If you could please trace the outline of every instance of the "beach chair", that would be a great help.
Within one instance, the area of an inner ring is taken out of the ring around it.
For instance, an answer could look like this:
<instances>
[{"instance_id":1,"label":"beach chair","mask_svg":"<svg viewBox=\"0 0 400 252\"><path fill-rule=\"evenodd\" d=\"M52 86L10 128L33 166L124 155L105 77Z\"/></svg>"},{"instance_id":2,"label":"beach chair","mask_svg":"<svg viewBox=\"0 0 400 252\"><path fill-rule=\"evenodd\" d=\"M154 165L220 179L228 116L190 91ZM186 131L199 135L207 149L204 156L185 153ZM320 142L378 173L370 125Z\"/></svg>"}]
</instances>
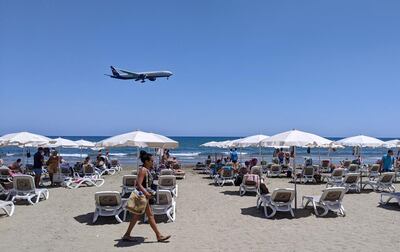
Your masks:
<instances>
[{"instance_id":1,"label":"beach chair","mask_svg":"<svg viewBox=\"0 0 400 252\"><path fill-rule=\"evenodd\" d=\"M176 176L172 175L160 175L158 179L158 189L163 190L169 190L172 194L174 197L178 197L178 186L176 182Z\"/></svg>"},{"instance_id":2,"label":"beach chair","mask_svg":"<svg viewBox=\"0 0 400 252\"><path fill-rule=\"evenodd\" d=\"M116 220L120 223L122 223L122 221L119 216L119 215L123 210L123 206L120 193L116 191L102 191L100 192L96 192L95 195L95 209L93 217L93 223L95 223L99 216L114 216Z\"/></svg>"},{"instance_id":3,"label":"beach chair","mask_svg":"<svg viewBox=\"0 0 400 252\"><path fill-rule=\"evenodd\" d=\"M5 200L7 201L10 195L10 190L7 189L3 187L1 183L0 184L0 196L5 196Z\"/></svg>"},{"instance_id":4,"label":"beach chair","mask_svg":"<svg viewBox=\"0 0 400 252\"><path fill-rule=\"evenodd\" d=\"M313 166L307 166L302 168L301 173L297 174L296 175L293 179L292 181L295 182L298 180L301 182L299 183L305 183L309 182L316 183L316 181L314 177L315 170Z\"/></svg>"},{"instance_id":5,"label":"beach chair","mask_svg":"<svg viewBox=\"0 0 400 252\"><path fill-rule=\"evenodd\" d=\"M117 159L113 159L112 161L111 159L111 167L109 168L113 169L118 172L122 171L122 167Z\"/></svg>"},{"instance_id":6,"label":"beach chair","mask_svg":"<svg viewBox=\"0 0 400 252\"><path fill-rule=\"evenodd\" d=\"M268 165L267 161L261 161L260 164L262 173L265 174L268 172Z\"/></svg>"},{"instance_id":7,"label":"beach chair","mask_svg":"<svg viewBox=\"0 0 400 252\"><path fill-rule=\"evenodd\" d=\"M270 177L279 177L281 174L282 170L282 166L278 164L272 164L270 169L269 176Z\"/></svg>"},{"instance_id":8,"label":"beach chair","mask_svg":"<svg viewBox=\"0 0 400 252\"><path fill-rule=\"evenodd\" d=\"M346 160L342 161L342 168L346 169L349 168L350 164L351 166L351 160Z\"/></svg>"},{"instance_id":9,"label":"beach chair","mask_svg":"<svg viewBox=\"0 0 400 252\"><path fill-rule=\"evenodd\" d=\"M259 175L255 174L245 174L243 177L242 183L240 184L239 191L240 196L242 196L246 194L246 192L256 192L258 195L259 193L260 179Z\"/></svg>"},{"instance_id":10,"label":"beach chair","mask_svg":"<svg viewBox=\"0 0 400 252\"><path fill-rule=\"evenodd\" d=\"M133 169L131 173L133 175L138 175L138 170L137 169Z\"/></svg>"},{"instance_id":11,"label":"beach chair","mask_svg":"<svg viewBox=\"0 0 400 252\"><path fill-rule=\"evenodd\" d=\"M84 165L82 168L83 175L82 177L78 176L75 176L64 181L63 185L71 189L75 189L79 187L83 184L87 185L88 186L94 186L99 187L103 185L105 181L101 177L99 173L95 171L94 167L90 165Z\"/></svg>"},{"instance_id":12,"label":"beach chair","mask_svg":"<svg viewBox=\"0 0 400 252\"><path fill-rule=\"evenodd\" d=\"M12 181L12 178L10 174L10 169L6 167L0 167L0 180L10 182Z\"/></svg>"},{"instance_id":13,"label":"beach chair","mask_svg":"<svg viewBox=\"0 0 400 252\"><path fill-rule=\"evenodd\" d=\"M15 208L14 203L11 201L4 201L0 200L0 209L1 209L5 212L7 216L12 216L14 212Z\"/></svg>"},{"instance_id":14,"label":"beach chair","mask_svg":"<svg viewBox=\"0 0 400 252\"><path fill-rule=\"evenodd\" d=\"M283 212L290 212L292 217L294 217L294 214L291 206L295 195L294 189L289 188L283 189L278 189L280 188L273 190L272 194L260 195L258 195L257 200L257 208L258 208L263 205L265 217L268 218L272 218L278 211ZM268 214L267 208L271 208L272 212L271 214Z\"/></svg>"},{"instance_id":15,"label":"beach chair","mask_svg":"<svg viewBox=\"0 0 400 252\"><path fill-rule=\"evenodd\" d=\"M174 222L176 218L176 202L172 194L169 190L164 190L159 189L157 192L156 200L156 204L150 205L152 209L154 215L166 215L171 222Z\"/></svg>"},{"instance_id":16,"label":"beach chair","mask_svg":"<svg viewBox=\"0 0 400 252\"><path fill-rule=\"evenodd\" d=\"M364 189L365 187L369 185L374 191L383 191L386 189L390 191L388 192L395 192L395 188L393 184L393 181L395 177L395 173L393 172L385 172L387 173L382 173L378 178L377 180L370 180L363 183L364 184L362 188Z\"/></svg>"},{"instance_id":17,"label":"beach chair","mask_svg":"<svg viewBox=\"0 0 400 252\"><path fill-rule=\"evenodd\" d=\"M216 168L218 166L214 163L211 163L208 169L207 173L209 174L210 178L215 178L216 174L217 176L216 172Z\"/></svg>"},{"instance_id":18,"label":"beach chair","mask_svg":"<svg viewBox=\"0 0 400 252\"><path fill-rule=\"evenodd\" d=\"M369 180L375 180L379 178L379 174L380 166L379 164L374 164L369 168L368 175Z\"/></svg>"},{"instance_id":19,"label":"beach chair","mask_svg":"<svg viewBox=\"0 0 400 252\"><path fill-rule=\"evenodd\" d=\"M325 173L331 172L330 171L330 160L323 160L321 161L320 172Z\"/></svg>"},{"instance_id":20,"label":"beach chair","mask_svg":"<svg viewBox=\"0 0 400 252\"><path fill-rule=\"evenodd\" d=\"M13 177L13 188L10 192L11 198L12 203L16 200L27 200L30 204L34 205L34 204L38 203L41 198L46 199L50 198L49 197L49 191L46 189L36 189L33 177L29 175L17 175Z\"/></svg>"},{"instance_id":21,"label":"beach chair","mask_svg":"<svg viewBox=\"0 0 400 252\"><path fill-rule=\"evenodd\" d=\"M338 187L342 184L343 180L344 170L343 168L337 168L332 171L332 173L328 176L322 176L322 179L326 178L327 180L326 188L327 187Z\"/></svg>"},{"instance_id":22,"label":"beach chair","mask_svg":"<svg viewBox=\"0 0 400 252\"><path fill-rule=\"evenodd\" d=\"M136 189L137 175L124 175L122 181L122 189L121 196L124 196L125 194L133 192Z\"/></svg>"},{"instance_id":23,"label":"beach chair","mask_svg":"<svg viewBox=\"0 0 400 252\"><path fill-rule=\"evenodd\" d=\"M99 176L108 175L114 175L116 172L117 171L113 168L108 168L105 164L102 169L98 169L101 171L97 173L99 173Z\"/></svg>"},{"instance_id":24,"label":"beach chair","mask_svg":"<svg viewBox=\"0 0 400 252\"><path fill-rule=\"evenodd\" d=\"M348 168L345 170L347 174L348 173L359 173L360 169L359 165L355 164L350 164Z\"/></svg>"},{"instance_id":25,"label":"beach chair","mask_svg":"<svg viewBox=\"0 0 400 252\"><path fill-rule=\"evenodd\" d=\"M172 175L175 175L177 179L184 179L185 177L185 171L182 169L181 168L180 164L174 164L173 167L174 174Z\"/></svg>"},{"instance_id":26,"label":"beach chair","mask_svg":"<svg viewBox=\"0 0 400 252\"><path fill-rule=\"evenodd\" d=\"M395 199L400 207L400 192L390 192L392 193L383 192L382 194L381 192L380 198L380 202L378 203L382 204L386 204L390 202L390 200ZM384 201L384 197L387 197L386 201L385 199Z\"/></svg>"},{"instance_id":27,"label":"beach chair","mask_svg":"<svg viewBox=\"0 0 400 252\"><path fill-rule=\"evenodd\" d=\"M235 181L234 174L234 170L230 167L225 166L220 169L222 169L221 174L215 176L215 184L221 186L221 188L224 184L229 183L234 184L234 179Z\"/></svg>"},{"instance_id":28,"label":"beach chair","mask_svg":"<svg viewBox=\"0 0 400 252\"><path fill-rule=\"evenodd\" d=\"M360 192L360 187L359 182L360 174L358 173L347 173L343 179L341 184L340 187L345 187L346 189L346 193L351 190L353 190L357 192Z\"/></svg>"},{"instance_id":29,"label":"beach chair","mask_svg":"<svg viewBox=\"0 0 400 252\"><path fill-rule=\"evenodd\" d=\"M262 177L262 173L263 175L262 171L262 167L260 166L253 166L252 168L251 166L250 173L251 174L258 175L261 180Z\"/></svg>"},{"instance_id":30,"label":"beach chair","mask_svg":"<svg viewBox=\"0 0 400 252\"><path fill-rule=\"evenodd\" d=\"M174 175L174 171L171 169L164 169L160 171L160 176L167 175Z\"/></svg>"},{"instance_id":31,"label":"beach chair","mask_svg":"<svg viewBox=\"0 0 400 252\"><path fill-rule=\"evenodd\" d=\"M327 188L323 190L322 196L306 196L306 195L302 197L302 204L305 209L310 202L313 207L316 216L325 216L330 210L334 212L338 212L339 215L345 216L345 211L342 202L346 189L347 188L341 187L330 187L332 188ZM320 215L317 209L318 207L323 208L324 212Z\"/></svg>"}]
</instances>

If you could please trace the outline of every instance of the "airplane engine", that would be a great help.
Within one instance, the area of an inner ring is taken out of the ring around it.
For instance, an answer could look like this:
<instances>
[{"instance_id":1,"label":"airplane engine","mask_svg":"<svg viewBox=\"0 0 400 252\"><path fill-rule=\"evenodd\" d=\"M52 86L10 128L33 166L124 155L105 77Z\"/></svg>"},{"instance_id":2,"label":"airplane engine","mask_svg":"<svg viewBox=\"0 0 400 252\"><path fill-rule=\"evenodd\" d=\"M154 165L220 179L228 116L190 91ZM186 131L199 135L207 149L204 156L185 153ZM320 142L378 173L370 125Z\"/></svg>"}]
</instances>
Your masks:
<instances>
[{"instance_id":1,"label":"airplane engine","mask_svg":"<svg viewBox=\"0 0 400 252\"><path fill-rule=\"evenodd\" d=\"M157 79L154 77L149 77L148 79L151 81L155 81Z\"/></svg>"}]
</instances>

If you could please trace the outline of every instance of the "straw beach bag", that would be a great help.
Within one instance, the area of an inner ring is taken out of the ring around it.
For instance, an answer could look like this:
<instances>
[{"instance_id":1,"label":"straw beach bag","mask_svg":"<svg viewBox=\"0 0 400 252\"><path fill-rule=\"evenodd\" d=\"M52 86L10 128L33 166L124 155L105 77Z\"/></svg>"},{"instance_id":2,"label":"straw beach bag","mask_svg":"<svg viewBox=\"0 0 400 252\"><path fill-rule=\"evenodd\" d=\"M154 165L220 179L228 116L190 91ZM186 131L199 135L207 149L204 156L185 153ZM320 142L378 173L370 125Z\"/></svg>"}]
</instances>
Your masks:
<instances>
[{"instance_id":1,"label":"straw beach bag","mask_svg":"<svg viewBox=\"0 0 400 252\"><path fill-rule=\"evenodd\" d=\"M147 199L145 195L141 192L137 190L133 191L128 199L127 204L127 210L132 213L134 214L141 215L144 213L147 205Z\"/></svg>"}]
</instances>

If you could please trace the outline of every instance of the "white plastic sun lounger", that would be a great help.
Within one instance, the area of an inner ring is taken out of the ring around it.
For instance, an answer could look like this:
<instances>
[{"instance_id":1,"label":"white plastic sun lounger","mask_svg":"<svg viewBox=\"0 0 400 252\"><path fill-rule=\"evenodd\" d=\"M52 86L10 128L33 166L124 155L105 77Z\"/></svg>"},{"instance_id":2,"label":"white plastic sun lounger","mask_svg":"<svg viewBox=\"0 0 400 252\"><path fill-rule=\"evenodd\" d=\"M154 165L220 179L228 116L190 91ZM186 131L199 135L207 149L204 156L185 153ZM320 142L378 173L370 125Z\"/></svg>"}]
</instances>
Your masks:
<instances>
[{"instance_id":1,"label":"white plastic sun lounger","mask_svg":"<svg viewBox=\"0 0 400 252\"><path fill-rule=\"evenodd\" d=\"M160 175L158 179L158 189L161 190L169 190L172 194L174 197L178 197L178 186L176 182L176 177L173 175Z\"/></svg>"},{"instance_id":2,"label":"white plastic sun lounger","mask_svg":"<svg viewBox=\"0 0 400 252\"><path fill-rule=\"evenodd\" d=\"M113 159L112 161L111 159L111 169L113 169L118 172L122 171L122 167L117 159Z\"/></svg>"},{"instance_id":3,"label":"white plastic sun lounger","mask_svg":"<svg viewBox=\"0 0 400 252\"><path fill-rule=\"evenodd\" d=\"M85 184L89 186L94 186L99 187L103 185L105 181L101 177L95 170L92 166L88 165L84 166L83 167L83 177L79 177L79 176L67 179L64 183L65 186L72 189L75 189L79 187L83 184Z\"/></svg>"},{"instance_id":4,"label":"white plastic sun lounger","mask_svg":"<svg viewBox=\"0 0 400 252\"><path fill-rule=\"evenodd\" d=\"M123 210L123 206L120 193L116 191L104 191L100 192L96 192L95 195L95 209L93 217L93 222L94 224L97 220L99 216L114 216L116 220L120 223L122 223L122 221L119 216L119 215Z\"/></svg>"},{"instance_id":5,"label":"white plastic sun lounger","mask_svg":"<svg viewBox=\"0 0 400 252\"><path fill-rule=\"evenodd\" d=\"M133 192L136 188L137 175L125 175L123 176L122 189L121 196L124 196L125 194Z\"/></svg>"},{"instance_id":6,"label":"white plastic sun lounger","mask_svg":"<svg viewBox=\"0 0 400 252\"><path fill-rule=\"evenodd\" d=\"M1 209L5 212L7 216L12 216L14 212L15 208L14 203L11 201L4 201L0 200L0 209Z\"/></svg>"},{"instance_id":7,"label":"white plastic sun lounger","mask_svg":"<svg viewBox=\"0 0 400 252\"><path fill-rule=\"evenodd\" d=\"M215 181L216 185L221 186L221 187L225 185L223 184L229 183L234 184L234 170L231 168L222 167L222 172L216 176L215 177Z\"/></svg>"},{"instance_id":8,"label":"white plastic sun lounger","mask_svg":"<svg viewBox=\"0 0 400 252\"><path fill-rule=\"evenodd\" d=\"M382 191L386 189L390 191L388 192L395 192L395 188L393 184L393 181L395 177L395 173L393 172L385 172L387 173L382 173L378 178L377 180L370 180L363 183L363 190L366 186L370 186L374 191Z\"/></svg>"},{"instance_id":9,"label":"white plastic sun lounger","mask_svg":"<svg viewBox=\"0 0 400 252\"><path fill-rule=\"evenodd\" d=\"M343 180L344 170L343 168L337 168L333 170L332 173L326 176L322 176L322 179L326 178L327 180L327 182L326 187L330 187L329 186L333 187L337 187L341 185Z\"/></svg>"},{"instance_id":10,"label":"white plastic sun lounger","mask_svg":"<svg viewBox=\"0 0 400 252\"><path fill-rule=\"evenodd\" d=\"M157 200L156 204L152 205L150 205L152 209L154 215L167 215L168 219L172 222L174 222L176 218L176 202L174 198L169 190L158 190L157 193Z\"/></svg>"},{"instance_id":11,"label":"white plastic sun lounger","mask_svg":"<svg viewBox=\"0 0 400 252\"><path fill-rule=\"evenodd\" d=\"M357 192L360 192L361 190L359 182L360 174L358 173L347 173L343 179L342 183L341 183L340 187L345 187L346 189L346 193L351 190L353 190Z\"/></svg>"},{"instance_id":12,"label":"white plastic sun lounger","mask_svg":"<svg viewBox=\"0 0 400 252\"><path fill-rule=\"evenodd\" d=\"M400 207L400 192L394 192L390 193L384 192L385 193L381 193L380 198L380 204L385 204L389 203L392 199L395 199ZM387 197L386 201L385 199L384 201L384 197Z\"/></svg>"},{"instance_id":13,"label":"white plastic sun lounger","mask_svg":"<svg viewBox=\"0 0 400 252\"><path fill-rule=\"evenodd\" d=\"M304 209L310 203L312 204L316 216L325 216L330 210L338 213L343 216L345 216L345 211L342 202L346 189L343 187L330 187L332 188L327 188L323 190L322 196L302 196L302 202ZM323 208L324 211L321 215L317 210L318 207Z\"/></svg>"},{"instance_id":14,"label":"white plastic sun lounger","mask_svg":"<svg viewBox=\"0 0 400 252\"><path fill-rule=\"evenodd\" d=\"M258 195L257 200L257 208L258 208L263 205L265 217L268 218L272 218L278 211L283 212L290 212L293 218L294 214L291 206L294 198L294 189L288 188L284 189L276 189L272 192L272 196L271 194L263 195ZM272 211L272 213L268 215L267 208L270 208Z\"/></svg>"},{"instance_id":15,"label":"white plastic sun lounger","mask_svg":"<svg viewBox=\"0 0 400 252\"><path fill-rule=\"evenodd\" d=\"M242 196L246 194L246 192L255 192L258 194L259 194L260 176L256 174L244 174L242 182L239 188L239 192L240 196ZM252 178L250 181L249 178Z\"/></svg>"},{"instance_id":16,"label":"white plastic sun lounger","mask_svg":"<svg viewBox=\"0 0 400 252\"><path fill-rule=\"evenodd\" d=\"M20 200L27 200L31 205L38 203L41 198L48 199L49 197L49 191L46 189L36 189L33 177L29 175L18 175L13 177L13 188L10 192L11 197L11 201ZM36 199L33 201L34 197Z\"/></svg>"}]
</instances>

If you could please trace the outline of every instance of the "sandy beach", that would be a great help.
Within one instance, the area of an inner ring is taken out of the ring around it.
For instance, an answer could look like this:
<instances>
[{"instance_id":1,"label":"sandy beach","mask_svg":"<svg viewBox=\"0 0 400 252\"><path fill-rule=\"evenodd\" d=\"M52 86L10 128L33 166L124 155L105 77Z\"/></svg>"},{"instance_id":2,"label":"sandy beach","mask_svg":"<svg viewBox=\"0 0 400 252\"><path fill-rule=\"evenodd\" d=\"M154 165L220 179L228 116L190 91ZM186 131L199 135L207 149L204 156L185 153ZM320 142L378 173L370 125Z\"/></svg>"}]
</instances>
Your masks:
<instances>
[{"instance_id":1,"label":"sandy beach","mask_svg":"<svg viewBox=\"0 0 400 252\"><path fill-rule=\"evenodd\" d=\"M265 219L261 211L256 208L256 196L251 193L242 197L239 196L238 187L232 186L217 187L211 184L212 180L188 168L186 179L178 181L179 187L179 196L177 200L177 217L175 223L166 223L166 217L157 217L159 227L163 234L172 234L171 242L163 244L157 243L149 224L139 224L134 229L132 234L142 242L134 243L123 242L120 238L128 226L128 222L120 224L112 217L100 217L96 223L92 225L92 219L94 208L94 193L98 191L112 190L121 191L122 174L129 174L131 169L126 167L121 173L105 177L106 183L100 188L92 187L76 189L50 188L50 198L33 206L17 203L15 214L11 217L0 216L0 240L4 251L153 251L227 251L231 250L264 251L389 251L400 248L400 240L398 236L400 230L399 207L393 204L386 207L378 206L379 194L368 190L360 194L346 194L344 198L346 217L338 217L333 214L317 219L311 208L295 210L295 219L287 213L279 213L274 219ZM319 195L325 185L308 185L298 185L298 205L302 206L300 200L302 195ZM293 187L286 178L267 179L267 184L270 190L276 188ZM396 190L400 189L399 184L396 184Z\"/></svg>"}]
</instances>

